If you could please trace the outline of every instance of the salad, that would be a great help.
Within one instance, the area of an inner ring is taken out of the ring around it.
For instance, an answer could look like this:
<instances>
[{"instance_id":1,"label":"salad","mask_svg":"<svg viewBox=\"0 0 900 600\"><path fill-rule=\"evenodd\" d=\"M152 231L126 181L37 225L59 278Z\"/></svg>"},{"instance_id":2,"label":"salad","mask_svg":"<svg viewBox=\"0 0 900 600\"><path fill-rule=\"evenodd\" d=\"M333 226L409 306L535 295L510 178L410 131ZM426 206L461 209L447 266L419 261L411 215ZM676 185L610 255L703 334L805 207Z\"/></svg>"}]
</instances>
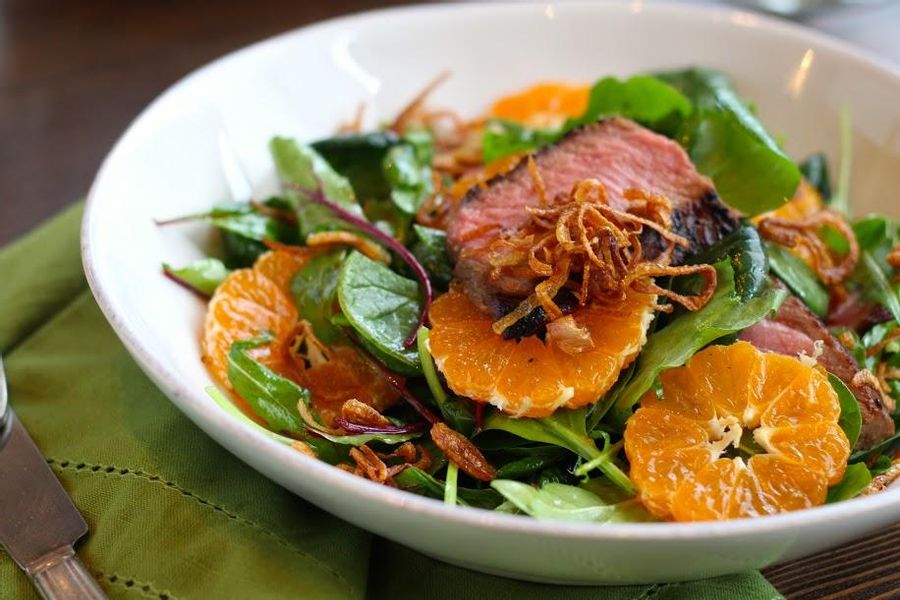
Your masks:
<instances>
[{"instance_id":1,"label":"salad","mask_svg":"<svg viewBox=\"0 0 900 600\"><path fill-rule=\"evenodd\" d=\"M332 137L309 144L277 136L269 146L283 190L275 197L219 204L206 213L160 222L206 221L221 233L223 253L183 267L163 266L164 274L209 300L200 340L203 361L218 385L207 390L223 407L294 449L374 482L461 505L552 519L583 521L714 520L767 515L844 500L883 489L899 475L896 398L900 397L900 228L886 216L849 217L849 116L844 115L840 171L834 187L823 154L795 164L721 73L695 68L585 84L541 83L496 100L479 118L469 120L427 101L440 76L393 119L375 130L363 131L362 109Z\"/></svg>"}]
</instances>

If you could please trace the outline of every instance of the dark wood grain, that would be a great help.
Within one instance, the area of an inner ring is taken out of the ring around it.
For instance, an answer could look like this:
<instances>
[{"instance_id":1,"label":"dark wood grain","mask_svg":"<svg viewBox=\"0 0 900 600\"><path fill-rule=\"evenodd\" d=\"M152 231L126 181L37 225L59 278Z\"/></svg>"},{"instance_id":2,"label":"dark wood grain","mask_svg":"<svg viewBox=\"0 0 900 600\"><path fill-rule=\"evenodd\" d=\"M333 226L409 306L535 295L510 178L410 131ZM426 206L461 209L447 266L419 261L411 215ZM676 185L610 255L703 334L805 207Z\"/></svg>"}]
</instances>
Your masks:
<instances>
[{"instance_id":1,"label":"dark wood grain","mask_svg":"<svg viewBox=\"0 0 900 600\"><path fill-rule=\"evenodd\" d=\"M286 1L238 0L117 1L105 0L0 0L0 244L7 242L85 193L101 160L121 132L148 102L183 75L224 53L262 38L321 19L399 2L371 0ZM865 540L802 560L767 569L764 574L788 597L805 600L823 598L900 598L900 524Z\"/></svg>"},{"instance_id":2,"label":"dark wood grain","mask_svg":"<svg viewBox=\"0 0 900 600\"><path fill-rule=\"evenodd\" d=\"M103 157L131 120L165 88L194 69L227 52L266 37L324 18L404 2L379 0L276 1L254 0L128 0L0 0L0 245L16 237L86 192Z\"/></svg>"}]
</instances>

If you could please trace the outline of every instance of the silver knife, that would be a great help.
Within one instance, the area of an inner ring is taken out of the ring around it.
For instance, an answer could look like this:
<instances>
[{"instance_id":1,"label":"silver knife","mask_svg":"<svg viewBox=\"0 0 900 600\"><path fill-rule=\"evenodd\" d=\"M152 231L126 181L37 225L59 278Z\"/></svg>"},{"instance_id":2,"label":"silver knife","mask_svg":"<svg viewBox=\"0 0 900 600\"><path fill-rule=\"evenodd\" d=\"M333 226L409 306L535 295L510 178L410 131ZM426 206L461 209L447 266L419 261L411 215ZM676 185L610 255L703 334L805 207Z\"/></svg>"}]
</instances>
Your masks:
<instances>
[{"instance_id":1,"label":"silver knife","mask_svg":"<svg viewBox=\"0 0 900 600\"><path fill-rule=\"evenodd\" d=\"M86 523L22 425L8 407L6 383L2 360L0 358L0 543L30 578L45 600L105 600L106 596L78 558L73 549L74 544L89 531Z\"/></svg>"}]
</instances>

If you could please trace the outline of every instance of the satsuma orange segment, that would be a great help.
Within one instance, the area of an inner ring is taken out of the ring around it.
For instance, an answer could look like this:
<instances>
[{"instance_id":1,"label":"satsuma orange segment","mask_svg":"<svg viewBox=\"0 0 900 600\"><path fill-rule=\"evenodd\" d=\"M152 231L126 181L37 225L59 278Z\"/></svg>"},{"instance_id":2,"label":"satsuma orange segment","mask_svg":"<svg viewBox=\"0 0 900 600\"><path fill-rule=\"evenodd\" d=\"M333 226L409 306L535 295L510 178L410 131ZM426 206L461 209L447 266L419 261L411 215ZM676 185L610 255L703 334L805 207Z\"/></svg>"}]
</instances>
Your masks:
<instances>
[{"instance_id":1,"label":"satsuma orange segment","mask_svg":"<svg viewBox=\"0 0 900 600\"><path fill-rule=\"evenodd\" d=\"M546 128L559 126L568 118L579 117L586 111L590 90L588 86L549 82L536 85L519 93L503 97L494 103L488 115L494 118L516 121L534 127Z\"/></svg>"},{"instance_id":2,"label":"satsuma orange segment","mask_svg":"<svg viewBox=\"0 0 900 600\"><path fill-rule=\"evenodd\" d=\"M253 268L268 278L290 297L290 284L297 272L306 264L313 254L308 248L292 247L289 249L279 249L266 252L259 257L254 264Z\"/></svg>"},{"instance_id":3,"label":"satsuma orange segment","mask_svg":"<svg viewBox=\"0 0 900 600\"><path fill-rule=\"evenodd\" d=\"M631 292L620 306L608 307L597 304L578 309L573 315L576 324L590 331L593 347L571 355L535 336L529 336L519 341L503 339L492 330L492 317L479 310L462 289L453 286L450 291L436 299L430 310L432 329L429 338L429 347L439 369L444 375L450 388L457 394L490 404L513 416L537 418L547 416L562 407L575 408L595 402L612 386L622 368L631 362L646 340L646 330L651 318L655 296Z\"/></svg>"},{"instance_id":4,"label":"satsuma orange segment","mask_svg":"<svg viewBox=\"0 0 900 600\"><path fill-rule=\"evenodd\" d=\"M276 283L255 269L241 269L231 273L216 290L208 306L201 342L202 360L219 383L230 389L227 373L228 363L228 353L234 341L247 340L269 333L273 336L272 341L247 352L251 357L277 372L283 372L288 364L286 349L298 317L293 301Z\"/></svg>"},{"instance_id":5,"label":"satsuma orange segment","mask_svg":"<svg viewBox=\"0 0 900 600\"><path fill-rule=\"evenodd\" d=\"M744 341L726 346L712 346L696 354L686 365L661 374L662 398L651 391L642 399L641 406L625 425L625 450L631 464L631 477L645 506L659 516L679 520L725 519L777 513L822 504L828 487L842 480L850 451L848 440L839 425L840 403L824 372L793 357L763 353Z\"/></svg>"}]
</instances>

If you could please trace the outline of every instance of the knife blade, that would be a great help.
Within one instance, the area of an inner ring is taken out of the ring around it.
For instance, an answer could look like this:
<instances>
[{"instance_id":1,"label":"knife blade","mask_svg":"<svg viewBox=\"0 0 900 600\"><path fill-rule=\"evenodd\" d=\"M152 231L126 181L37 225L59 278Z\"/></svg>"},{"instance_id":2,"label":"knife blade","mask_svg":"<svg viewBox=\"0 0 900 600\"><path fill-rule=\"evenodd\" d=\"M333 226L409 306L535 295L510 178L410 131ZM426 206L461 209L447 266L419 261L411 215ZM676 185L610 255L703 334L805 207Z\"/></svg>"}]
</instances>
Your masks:
<instances>
[{"instance_id":1,"label":"knife blade","mask_svg":"<svg viewBox=\"0 0 900 600\"><path fill-rule=\"evenodd\" d=\"M74 554L73 545L88 532L87 524L14 413L9 411L4 431L0 432L0 542L15 561L32 579L44 598L52 599L71 598L106 598L103 593Z\"/></svg>"}]
</instances>

